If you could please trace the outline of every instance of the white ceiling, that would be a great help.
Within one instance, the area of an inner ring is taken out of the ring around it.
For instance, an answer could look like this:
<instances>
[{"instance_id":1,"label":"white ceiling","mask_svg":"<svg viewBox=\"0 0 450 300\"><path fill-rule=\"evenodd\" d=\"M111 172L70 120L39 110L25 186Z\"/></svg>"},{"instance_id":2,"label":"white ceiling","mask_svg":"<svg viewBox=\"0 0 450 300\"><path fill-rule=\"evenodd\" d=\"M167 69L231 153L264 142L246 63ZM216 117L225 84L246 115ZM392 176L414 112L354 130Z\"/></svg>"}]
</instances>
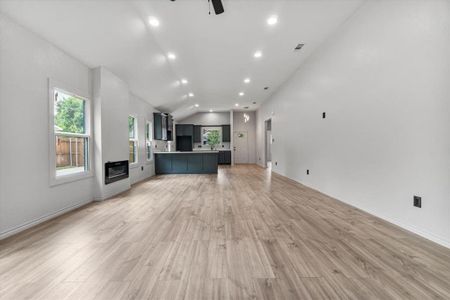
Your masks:
<instances>
[{"instance_id":1,"label":"white ceiling","mask_svg":"<svg viewBox=\"0 0 450 300\"><path fill-rule=\"evenodd\" d=\"M233 109L235 102L254 110L289 77L309 54L328 37L357 9L363 0L223 0L225 11L222 15L208 14L208 0L179 0L174 2L167 0L137 1L73 0L69 1L45 0L38 1L0 0L0 11L32 30L91 67L105 66L128 83L133 93L161 110L173 113L175 117L181 118L199 111L219 111ZM278 15L278 24L272 27L266 25L266 19L272 15ZM159 18L160 26L155 28L148 25L148 16ZM171 61L166 58L167 51L177 54L177 60ZM306 43L305 47L297 52L292 51L298 43ZM264 55L259 59L254 59L253 53L260 49ZM186 85L176 84L182 77L190 82ZM248 76L252 83L246 84L242 81ZM186 95L192 91L195 96L191 98ZM238 95L241 91L246 93L242 97ZM270 86L269 90L264 90L264 86ZM195 103L200 104L198 108L193 107Z\"/></svg>"}]
</instances>

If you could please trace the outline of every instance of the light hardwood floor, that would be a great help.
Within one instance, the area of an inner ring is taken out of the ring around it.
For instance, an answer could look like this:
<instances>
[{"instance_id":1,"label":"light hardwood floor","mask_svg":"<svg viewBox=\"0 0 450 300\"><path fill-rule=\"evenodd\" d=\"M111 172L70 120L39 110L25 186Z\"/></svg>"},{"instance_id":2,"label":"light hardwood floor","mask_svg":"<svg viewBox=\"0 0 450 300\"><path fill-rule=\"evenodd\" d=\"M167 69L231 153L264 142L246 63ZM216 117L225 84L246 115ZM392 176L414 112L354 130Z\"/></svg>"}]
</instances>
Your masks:
<instances>
[{"instance_id":1,"label":"light hardwood floor","mask_svg":"<svg viewBox=\"0 0 450 300\"><path fill-rule=\"evenodd\" d=\"M0 242L0 298L5 299L209 299L411 299L450 298L450 250L426 240L283 177L274 175L256 166L221 167L218 175L176 175L160 176L134 186L131 191L105 202L94 203L13 237Z\"/></svg>"}]
</instances>

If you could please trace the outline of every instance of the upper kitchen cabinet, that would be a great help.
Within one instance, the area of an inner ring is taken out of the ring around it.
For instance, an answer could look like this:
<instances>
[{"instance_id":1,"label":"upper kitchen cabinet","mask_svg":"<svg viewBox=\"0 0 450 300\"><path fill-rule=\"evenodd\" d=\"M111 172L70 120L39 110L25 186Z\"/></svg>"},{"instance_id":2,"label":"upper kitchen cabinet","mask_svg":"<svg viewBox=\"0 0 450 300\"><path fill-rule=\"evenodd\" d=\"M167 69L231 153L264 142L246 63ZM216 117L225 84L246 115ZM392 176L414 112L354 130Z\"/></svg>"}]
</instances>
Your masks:
<instances>
[{"instance_id":1,"label":"upper kitchen cabinet","mask_svg":"<svg viewBox=\"0 0 450 300\"><path fill-rule=\"evenodd\" d=\"M170 114L160 113L155 113L153 114L154 120L154 139L157 140L173 140L172 130L173 126L172 116Z\"/></svg>"},{"instance_id":2,"label":"upper kitchen cabinet","mask_svg":"<svg viewBox=\"0 0 450 300\"><path fill-rule=\"evenodd\" d=\"M173 141L173 120L171 115L169 113L167 116L167 140L169 141Z\"/></svg>"},{"instance_id":3,"label":"upper kitchen cabinet","mask_svg":"<svg viewBox=\"0 0 450 300\"><path fill-rule=\"evenodd\" d=\"M188 136L193 137L194 133L194 125L192 124L176 124L176 136Z\"/></svg>"},{"instance_id":4,"label":"upper kitchen cabinet","mask_svg":"<svg viewBox=\"0 0 450 300\"><path fill-rule=\"evenodd\" d=\"M200 143L202 142L201 137L201 127L203 126L199 125L194 125L193 142L196 143Z\"/></svg>"},{"instance_id":5,"label":"upper kitchen cabinet","mask_svg":"<svg viewBox=\"0 0 450 300\"><path fill-rule=\"evenodd\" d=\"M222 142L231 142L231 130L230 125L222 125Z\"/></svg>"}]
</instances>

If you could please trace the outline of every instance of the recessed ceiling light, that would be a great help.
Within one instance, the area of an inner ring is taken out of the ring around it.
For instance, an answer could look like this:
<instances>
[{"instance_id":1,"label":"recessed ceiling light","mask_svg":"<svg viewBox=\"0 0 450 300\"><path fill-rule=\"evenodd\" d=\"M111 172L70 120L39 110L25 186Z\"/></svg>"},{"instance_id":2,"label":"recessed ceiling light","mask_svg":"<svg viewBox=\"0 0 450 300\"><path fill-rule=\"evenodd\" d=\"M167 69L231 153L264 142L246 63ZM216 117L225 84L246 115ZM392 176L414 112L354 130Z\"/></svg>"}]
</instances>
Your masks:
<instances>
[{"instance_id":1,"label":"recessed ceiling light","mask_svg":"<svg viewBox=\"0 0 450 300\"><path fill-rule=\"evenodd\" d=\"M244 83L250 83L251 79L250 81L250 78L245 78L244 81Z\"/></svg>"},{"instance_id":2,"label":"recessed ceiling light","mask_svg":"<svg viewBox=\"0 0 450 300\"><path fill-rule=\"evenodd\" d=\"M167 55L167 57L171 60L175 60L176 59L176 55L173 53L169 52Z\"/></svg>"},{"instance_id":3,"label":"recessed ceiling light","mask_svg":"<svg viewBox=\"0 0 450 300\"><path fill-rule=\"evenodd\" d=\"M194 97L194 94L193 93L189 93L188 96L190 97Z\"/></svg>"},{"instance_id":4,"label":"recessed ceiling light","mask_svg":"<svg viewBox=\"0 0 450 300\"><path fill-rule=\"evenodd\" d=\"M148 21L151 26L154 27L159 27L160 23L158 19L154 17L149 17Z\"/></svg>"},{"instance_id":5,"label":"recessed ceiling light","mask_svg":"<svg viewBox=\"0 0 450 300\"><path fill-rule=\"evenodd\" d=\"M244 92L240 92L239 95L240 96L244 96Z\"/></svg>"},{"instance_id":6,"label":"recessed ceiling light","mask_svg":"<svg viewBox=\"0 0 450 300\"><path fill-rule=\"evenodd\" d=\"M278 21L278 17L275 15L271 16L267 19L267 24L271 26L275 25L275 23L276 25Z\"/></svg>"},{"instance_id":7,"label":"recessed ceiling light","mask_svg":"<svg viewBox=\"0 0 450 300\"><path fill-rule=\"evenodd\" d=\"M199 107L199 104L196 104L193 106L198 107Z\"/></svg>"},{"instance_id":8,"label":"recessed ceiling light","mask_svg":"<svg viewBox=\"0 0 450 300\"><path fill-rule=\"evenodd\" d=\"M239 105L239 103L236 103L235 106L238 107Z\"/></svg>"},{"instance_id":9,"label":"recessed ceiling light","mask_svg":"<svg viewBox=\"0 0 450 300\"><path fill-rule=\"evenodd\" d=\"M262 52L261 51L257 51L254 53L254 57L256 58L260 58L262 56Z\"/></svg>"},{"instance_id":10,"label":"recessed ceiling light","mask_svg":"<svg viewBox=\"0 0 450 300\"><path fill-rule=\"evenodd\" d=\"M214 111L212 110L211 108L209 111L210 113Z\"/></svg>"},{"instance_id":11,"label":"recessed ceiling light","mask_svg":"<svg viewBox=\"0 0 450 300\"><path fill-rule=\"evenodd\" d=\"M181 83L183 84L187 84L188 82L189 81L185 79L181 79Z\"/></svg>"}]
</instances>

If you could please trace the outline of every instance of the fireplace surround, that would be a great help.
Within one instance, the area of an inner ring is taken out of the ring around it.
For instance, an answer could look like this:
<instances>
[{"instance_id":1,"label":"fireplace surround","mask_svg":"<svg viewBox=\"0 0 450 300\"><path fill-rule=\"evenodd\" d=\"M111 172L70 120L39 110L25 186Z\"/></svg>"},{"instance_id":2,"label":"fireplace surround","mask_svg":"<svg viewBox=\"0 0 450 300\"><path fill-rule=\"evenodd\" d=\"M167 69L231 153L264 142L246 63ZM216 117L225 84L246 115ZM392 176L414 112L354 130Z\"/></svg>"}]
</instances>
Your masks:
<instances>
[{"instance_id":1,"label":"fireplace surround","mask_svg":"<svg viewBox=\"0 0 450 300\"><path fill-rule=\"evenodd\" d=\"M105 163L105 185L124 179L129 177L129 163L127 159L123 161L109 162Z\"/></svg>"}]
</instances>

